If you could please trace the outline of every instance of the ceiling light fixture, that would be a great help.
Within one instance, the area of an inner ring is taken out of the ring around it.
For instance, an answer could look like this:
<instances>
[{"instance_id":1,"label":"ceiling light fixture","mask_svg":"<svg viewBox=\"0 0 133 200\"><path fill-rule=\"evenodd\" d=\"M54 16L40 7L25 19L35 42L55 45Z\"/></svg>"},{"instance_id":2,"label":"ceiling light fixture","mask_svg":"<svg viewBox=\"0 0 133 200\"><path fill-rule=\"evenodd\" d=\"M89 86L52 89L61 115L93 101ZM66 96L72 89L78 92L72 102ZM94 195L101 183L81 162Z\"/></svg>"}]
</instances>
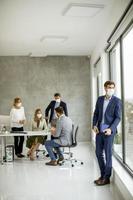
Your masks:
<instances>
[{"instance_id":1,"label":"ceiling light fixture","mask_svg":"<svg viewBox=\"0 0 133 200\"><path fill-rule=\"evenodd\" d=\"M56 42L64 42L69 38L67 36L63 36L53 35L48 35L44 36L40 38L40 42L51 42L49 41Z\"/></svg>"},{"instance_id":2,"label":"ceiling light fixture","mask_svg":"<svg viewBox=\"0 0 133 200\"><path fill-rule=\"evenodd\" d=\"M78 17L93 17L104 8L104 5L102 4L94 4L80 3L82 4L78 3L71 3L73 4L69 4L65 10L64 10L62 14L65 16Z\"/></svg>"}]
</instances>

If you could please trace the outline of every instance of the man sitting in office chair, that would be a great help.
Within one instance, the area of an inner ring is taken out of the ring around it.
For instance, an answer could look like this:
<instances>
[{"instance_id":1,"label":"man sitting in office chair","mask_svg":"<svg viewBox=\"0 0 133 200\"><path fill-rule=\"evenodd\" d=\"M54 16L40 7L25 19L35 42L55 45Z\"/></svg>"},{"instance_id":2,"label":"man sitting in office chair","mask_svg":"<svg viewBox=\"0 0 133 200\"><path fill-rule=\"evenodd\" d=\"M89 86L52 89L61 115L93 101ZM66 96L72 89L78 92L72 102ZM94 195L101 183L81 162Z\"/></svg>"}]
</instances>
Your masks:
<instances>
[{"instance_id":1,"label":"man sitting in office chair","mask_svg":"<svg viewBox=\"0 0 133 200\"><path fill-rule=\"evenodd\" d=\"M63 155L60 149L60 147L73 144L72 143L72 135L71 137L72 131L72 121L69 117L65 116L63 112L63 108L62 107L59 107L55 108L55 114L57 115L58 119L56 124L56 128L54 127L51 128L51 133L55 138L56 139L49 140L45 142L45 147L51 159L51 161L46 163L46 165L56 166L61 161L64 159ZM55 153L54 155L53 148L55 148L58 156L59 156L58 160L56 160Z\"/></svg>"}]
</instances>

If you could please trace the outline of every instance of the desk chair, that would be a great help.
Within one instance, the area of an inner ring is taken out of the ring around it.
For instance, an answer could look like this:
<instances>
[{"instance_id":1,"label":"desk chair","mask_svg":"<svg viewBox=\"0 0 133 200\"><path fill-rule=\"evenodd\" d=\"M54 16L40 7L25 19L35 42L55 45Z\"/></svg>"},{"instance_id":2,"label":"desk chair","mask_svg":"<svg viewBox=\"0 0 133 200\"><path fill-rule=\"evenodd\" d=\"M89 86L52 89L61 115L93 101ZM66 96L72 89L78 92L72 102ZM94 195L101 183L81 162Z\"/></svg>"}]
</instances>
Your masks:
<instances>
[{"instance_id":1,"label":"desk chair","mask_svg":"<svg viewBox=\"0 0 133 200\"><path fill-rule=\"evenodd\" d=\"M61 147L66 148L66 147L70 150L68 152L64 152L64 154L68 154L68 158L64 159L60 165L65 165L66 163L70 163L72 167L73 167L78 164L83 165L83 162L79 160L78 160L75 158L73 158L73 153L71 152L71 148L75 148L77 145L77 136L79 127L77 126L74 132L74 126L73 124L72 133L72 144L70 145L63 146Z\"/></svg>"},{"instance_id":2,"label":"desk chair","mask_svg":"<svg viewBox=\"0 0 133 200\"><path fill-rule=\"evenodd\" d=\"M44 157L46 152L44 149L37 149L36 152L36 158L39 158L39 155L41 152Z\"/></svg>"},{"instance_id":3,"label":"desk chair","mask_svg":"<svg viewBox=\"0 0 133 200\"><path fill-rule=\"evenodd\" d=\"M41 152L44 157L46 153L47 155L47 151L44 149L44 145L41 146L43 146L42 150L41 148L38 148L36 151L36 158L39 158L39 155ZM47 136L45 136L45 140L47 140Z\"/></svg>"}]
</instances>

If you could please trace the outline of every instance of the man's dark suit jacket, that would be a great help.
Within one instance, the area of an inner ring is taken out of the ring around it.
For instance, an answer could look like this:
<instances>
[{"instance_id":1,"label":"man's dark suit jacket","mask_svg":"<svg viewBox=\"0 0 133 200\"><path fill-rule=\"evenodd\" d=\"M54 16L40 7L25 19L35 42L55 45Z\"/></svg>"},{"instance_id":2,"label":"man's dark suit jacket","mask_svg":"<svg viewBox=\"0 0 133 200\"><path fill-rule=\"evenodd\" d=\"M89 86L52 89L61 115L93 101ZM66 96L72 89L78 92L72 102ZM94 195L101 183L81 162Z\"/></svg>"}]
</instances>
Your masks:
<instances>
[{"instance_id":1,"label":"man's dark suit jacket","mask_svg":"<svg viewBox=\"0 0 133 200\"><path fill-rule=\"evenodd\" d=\"M53 117L55 107L56 101L52 100L54 101L51 101L47 108L46 107L45 114L46 119L49 115L49 110L50 112L50 116L49 121L50 123ZM67 106L65 102L61 101L60 103L60 107L62 107L64 111L64 113L67 117L68 115Z\"/></svg>"},{"instance_id":2,"label":"man's dark suit jacket","mask_svg":"<svg viewBox=\"0 0 133 200\"><path fill-rule=\"evenodd\" d=\"M115 134L117 130L117 127L121 119L121 115L122 105L121 100L115 96L112 96L112 97L109 103L105 112L104 119L104 123L108 125L112 132L112 134ZM103 105L105 96L100 96L97 101L94 113L93 120L93 127L96 126L97 126L100 131L100 125L102 121L103 111Z\"/></svg>"}]
</instances>

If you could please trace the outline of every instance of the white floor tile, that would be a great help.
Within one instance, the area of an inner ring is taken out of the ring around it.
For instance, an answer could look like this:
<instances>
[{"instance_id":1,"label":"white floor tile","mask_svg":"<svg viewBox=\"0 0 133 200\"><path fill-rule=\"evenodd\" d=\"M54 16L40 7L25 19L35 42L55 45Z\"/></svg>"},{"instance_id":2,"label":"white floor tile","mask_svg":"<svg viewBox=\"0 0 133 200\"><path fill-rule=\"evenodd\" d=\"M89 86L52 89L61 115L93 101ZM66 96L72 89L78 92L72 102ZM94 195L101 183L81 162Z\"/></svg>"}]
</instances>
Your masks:
<instances>
[{"instance_id":1,"label":"white floor tile","mask_svg":"<svg viewBox=\"0 0 133 200\"><path fill-rule=\"evenodd\" d=\"M38 160L32 161L28 160L27 158L23 159L18 159L11 163L5 163L4 165L0 165L0 200L96 200L100 199L105 200L122 200L119 195L112 182L110 185L99 187L94 185L93 180L99 176L98 173L97 163L95 157L94 151L89 143L81 143L73 150L74 154L74 157L80 159L84 162L84 166L77 166L73 167L67 166L56 166L54 167L45 165L45 162L49 160L48 158L43 159L39 158Z\"/></svg>"}]
</instances>

